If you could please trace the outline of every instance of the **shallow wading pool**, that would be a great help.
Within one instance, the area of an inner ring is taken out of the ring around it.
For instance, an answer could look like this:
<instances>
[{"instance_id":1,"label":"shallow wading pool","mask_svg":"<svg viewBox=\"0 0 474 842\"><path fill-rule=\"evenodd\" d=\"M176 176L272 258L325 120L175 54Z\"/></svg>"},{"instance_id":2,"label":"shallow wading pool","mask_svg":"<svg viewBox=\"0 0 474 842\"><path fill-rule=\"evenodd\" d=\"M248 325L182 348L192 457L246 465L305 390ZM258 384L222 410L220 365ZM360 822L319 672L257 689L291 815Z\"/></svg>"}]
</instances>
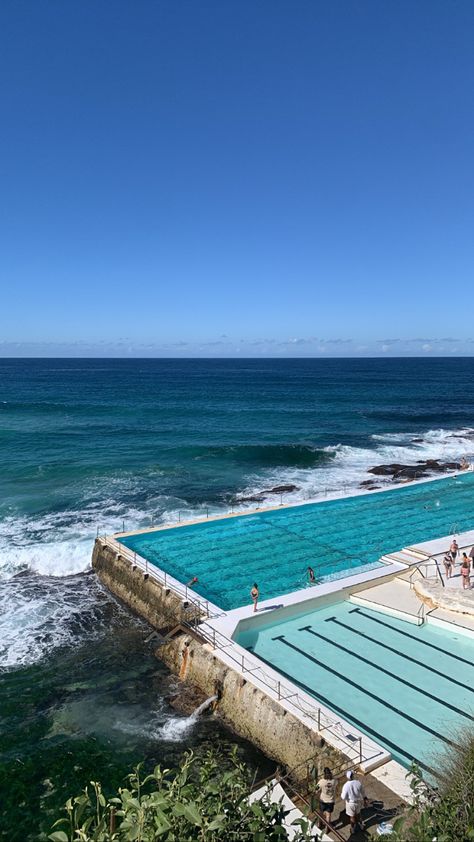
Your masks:
<instances>
[{"instance_id":1,"label":"shallow wading pool","mask_svg":"<svg viewBox=\"0 0 474 842\"><path fill-rule=\"evenodd\" d=\"M308 613L302 612L284 621L266 623L259 617L257 626L234 634L235 641L288 678L342 718L350 722L389 751L394 758L407 767L414 760L426 771L433 767L441 753L466 725L471 727L474 721L474 638L426 624L420 626L377 611L360 607L349 601L338 602Z\"/></svg>"}]
</instances>

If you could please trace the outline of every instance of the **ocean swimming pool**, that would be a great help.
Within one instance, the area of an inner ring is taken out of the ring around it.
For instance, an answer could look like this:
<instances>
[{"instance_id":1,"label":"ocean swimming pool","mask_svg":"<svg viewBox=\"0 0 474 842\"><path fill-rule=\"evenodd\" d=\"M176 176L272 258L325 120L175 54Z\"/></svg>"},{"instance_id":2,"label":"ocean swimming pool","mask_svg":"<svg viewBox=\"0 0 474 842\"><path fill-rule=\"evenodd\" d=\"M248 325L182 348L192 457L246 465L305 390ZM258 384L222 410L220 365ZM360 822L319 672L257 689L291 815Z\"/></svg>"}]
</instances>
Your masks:
<instances>
[{"instance_id":1,"label":"ocean swimming pool","mask_svg":"<svg viewBox=\"0 0 474 842\"><path fill-rule=\"evenodd\" d=\"M456 631L449 631L427 624L419 626L374 610L359 607L348 600L275 622L262 623L259 616L258 627L234 634L235 641L281 673L334 712L391 752L393 757L408 768L413 760L428 773L449 743L457 739L457 731L474 722L474 640Z\"/></svg>"},{"instance_id":2,"label":"ocean swimming pool","mask_svg":"<svg viewBox=\"0 0 474 842\"><path fill-rule=\"evenodd\" d=\"M474 526L474 473L374 493L250 514L127 536L117 540L183 583L197 575L199 581L194 590L226 611L249 602L249 592L254 580L259 584L261 599L271 598L305 587L307 566L312 565L319 581L327 581L380 566L379 557L410 545L456 532L466 531Z\"/></svg>"}]
</instances>

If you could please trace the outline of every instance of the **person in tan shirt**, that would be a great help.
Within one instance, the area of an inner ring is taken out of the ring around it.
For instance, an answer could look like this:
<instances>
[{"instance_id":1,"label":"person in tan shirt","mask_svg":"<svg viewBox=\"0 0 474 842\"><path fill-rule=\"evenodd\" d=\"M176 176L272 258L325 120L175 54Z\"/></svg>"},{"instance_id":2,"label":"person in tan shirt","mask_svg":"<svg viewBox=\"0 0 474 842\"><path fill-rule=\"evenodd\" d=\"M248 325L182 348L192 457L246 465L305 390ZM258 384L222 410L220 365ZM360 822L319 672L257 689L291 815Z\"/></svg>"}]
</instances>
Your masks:
<instances>
[{"instance_id":1,"label":"person in tan shirt","mask_svg":"<svg viewBox=\"0 0 474 842\"><path fill-rule=\"evenodd\" d=\"M336 784L331 771L328 767L325 767L323 771L323 777L318 781L317 786L320 796L320 810L326 821L330 824L333 811L334 811Z\"/></svg>"}]
</instances>

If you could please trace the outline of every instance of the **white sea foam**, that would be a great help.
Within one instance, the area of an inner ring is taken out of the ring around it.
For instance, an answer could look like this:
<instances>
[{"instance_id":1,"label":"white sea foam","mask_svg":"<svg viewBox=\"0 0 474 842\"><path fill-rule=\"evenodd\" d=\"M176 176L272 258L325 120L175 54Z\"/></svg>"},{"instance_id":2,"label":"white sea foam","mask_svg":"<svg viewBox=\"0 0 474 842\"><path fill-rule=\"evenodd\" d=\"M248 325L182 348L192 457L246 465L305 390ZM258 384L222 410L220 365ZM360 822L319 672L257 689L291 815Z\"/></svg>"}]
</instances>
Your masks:
<instances>
[{"instance_id":1,"label":"white sea foam","mask_svg":"<svg viewBox=\"0 0 474 842\"><path fill-rule=\"evenodd\" d=\"M316 468L274 468L252 475L244 494L251 495L269 487L284 484L296 485L299 490L283 496L284 502L323 498L338 493L361 493L360 482L371 478L377 486L394 485L393 479L369 474L368 469L376 465L395 462L411 464L430 459L444 461L457 461L464 457L469 461L474 462L474 428L464 428L457 430L437 429L422 433L402 433L372 436L374 448L362 448L339 444L323 448L327 453L335 456L325 464ZM272 499L269 495L267 502Z\"/></svg>"},{"instance_id":2,"label":"white sea foam","mask_svg":"<svg viewBox=\"0 0 474 842\"><path fill-rule=\"evenodd\" d=\"M122 528L131 529L156 523L171 523L205 517L206 505L193 507L178 498L157 495L143 507L117 502L113 495L114 483L107 482L107 496L101 498L97 487L83 492L84 505L76 510L16 517L12 514L0 521L0 668L35 662L54 648L91 634L100 634L104 623L101 602L103 593L93 577L73 576L89 569L94 537L99 529L100 534L115 532ZM248 485L242 492L250 495L274 485L291 484L298 486L299 491L284 496L284 502L323 498L340 493L361 493L360 482L371 477L377 485L393 484L392 478L374 477L366 472L373 465L394 462L414 464L417 460L436 459L450 461L464 457L474 462L474 428L451 430L439 429L417 434L402 433L372 436L373 447L359 448L340 444L325 449L330 457L326 464L312 468L282 468L264 469L248 477ZM190 718L172 719L160 725L160 738L178 741L193 724ZM228 512L229 506L213 505L208 514ZM140 487L140 476L133 480L133 491ZM116 497L126 499L122 486Z\"/></svg>"}]
</instances>

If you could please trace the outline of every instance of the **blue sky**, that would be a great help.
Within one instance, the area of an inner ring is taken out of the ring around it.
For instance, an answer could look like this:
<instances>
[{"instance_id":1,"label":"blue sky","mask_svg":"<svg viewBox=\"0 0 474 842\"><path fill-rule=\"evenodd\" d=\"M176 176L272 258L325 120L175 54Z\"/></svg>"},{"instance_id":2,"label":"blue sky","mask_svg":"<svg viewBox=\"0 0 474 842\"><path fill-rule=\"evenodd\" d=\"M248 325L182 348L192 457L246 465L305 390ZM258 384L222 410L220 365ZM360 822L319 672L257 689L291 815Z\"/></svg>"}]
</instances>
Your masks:
<instances>
[{"instance_id":1,"label":"blue sky","mask_svg":"<svg viewBox=\"0 0 474 842\"><path fill-rule=\"evenodd\" d=\"M4 0L0 5L0 184L0 280L2 287L0 355L325 355L472 354L474 349L472 322L474 247L474 2L461 0L386 0L237 0L140 0L79 0Z\"/></svg>"}]
</instances>

